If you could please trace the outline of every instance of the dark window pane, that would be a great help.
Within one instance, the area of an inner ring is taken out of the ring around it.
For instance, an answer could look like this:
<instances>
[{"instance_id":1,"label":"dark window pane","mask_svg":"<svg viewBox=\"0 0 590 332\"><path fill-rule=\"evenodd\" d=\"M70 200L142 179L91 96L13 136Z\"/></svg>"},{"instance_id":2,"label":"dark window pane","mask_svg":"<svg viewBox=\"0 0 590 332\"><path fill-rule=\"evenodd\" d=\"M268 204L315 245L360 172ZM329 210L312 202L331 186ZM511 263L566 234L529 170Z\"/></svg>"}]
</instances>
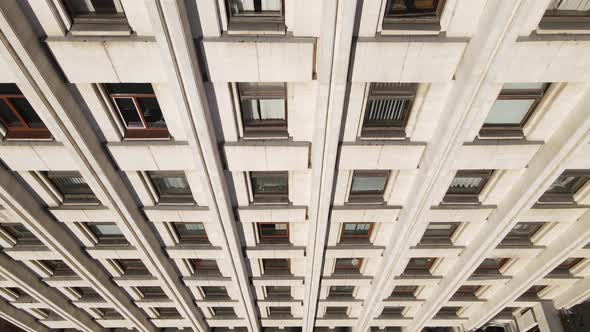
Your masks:
<instances>
[{"instance_id":1,"label":"dark window pane","mask_svg":"<svg viewBox=\"0 0 590 332\"><path fill-rule=\"evenodd\" d=\"M117 261L123 270L124 271L124 275L149 275L150 273L146 266L145 266L141 260L137 259L119 259Z\"/></svg>"},{"instance_id":2,"label":"dark window pane","mask_svg":"<svg viewBox=\"0 0 590 332\"><path fill-rule=\"evenodd\" d=\"M228 294L226 288L221 286L205 286L201 287L204 294L207 298L227 298Z\"/></svg>"},{"instance_id":3,"label":"dark window pane","mask_svg":"<svg viewBox=\"0 0 590 332\"><path fill-rule=\"evenodd\" d=\"M156 98L141 97L136 99L143 113L146 123L149 128L166 128L166 124L163 116L158 102Z\"/></svg>"},{"instance_id":4,"label":"dark window pane","mask_svg":"<svg viewBox=\"0 0 590 332\"><path fill-rule=\"evenodd\" d=\"M151 84L141 83L119 83L115 84L104 84L110 94L134 94L132 95L141 94L154 94L153 88L152 88Z\"/></svg>"},{"instance_id":5,"label":"dark window pane","mask_svg":"<svg viewBox=\"0 0 590 332\"><path fill-rule=\"evenodd\" d=\"M0 117L4 125L8 127L15 128L19 128L24 127L20 120L9 107L5 100L1 98L0 103Z\"/></svg>"},{"instance_id":6,"label":"dark window pane","mask_svg":"<svg viewBox=\"0 0 590 332\"><path fill-rule=\"evenodd\" d=\"M9 98L10 102L12 103L14 107L23 119L27 125L31 128L47 128L29 103L25 98Z\"/></svg>"},{"instance_id":7,"label":"dark window pane","mask_svg":"<svg viewBox=\"0 0 590 332\"><path fill-rule=\"evenodd\" d=\"M206 232L203 223L173 223L174 226L180 239L180 243L204 243L209 244Z\"/></svg>"},{"instance_id":8,"label":"dark window pane","mask_svg":"<svg viewBox=\"0 0 590 332\"><path fill-rule=\"evenodd\" d=\"M290 297L291 295L291 291L289 286L266 286L266 292L268 297Z\"/></svg>"},{"instance_id":9,"label":"dark window pane","mask_svg":"<svg viewBox=\"0 0 590 332\"><path fill-rule=\"evenodd\" d=\"M143 294L141 295L145 298L151 298L166 297L165 293L161 287L152 286L150 287L138 287L138 290Z\"/></svg>"},{"instance_id":10,"label":"dark window pane","mask_svg":"<svg viewBox=\"0 0 590 332\"><path fill-rule=\"evenodd\" d=\"M331 286L329 290L329 296L341 296L352 297L353 295L354 290L354 286Z\"/></svg>"},{"instance_id":11,"label":"dark window pane","mask_svg":"<svg viewBox=\"0 0 590 332\"><path fill-rule=\"evenodd\" d=\"M416 17L431 16L436 15L436 11L438 4L439 0L389 0L387 8L387 16L396 17Z\"/></svg>"},{"instance_id":12,"label":"dark window pane","mask_svg":"<svg viewBox=\"0 0 590 332\"><path fill-rule=\"evenodd\" d=\"M547 193L567 193L574 194L579 188L582 184L581 182L586 180L585 178L580 176L566 175L562 175L548 188Z\"/></svg>"},{"instance_id":13,"label":"dark window pane","mask_svg":"<svg viewBox=\"0 0 590 332\"><path fill-rule=\"evenodd\" d=\"M62 175L57 172L49 172L49 177L63 195L72 194L85 194L92 195L93 193L83 177L72 173L67 175Z\"/></svg>"},{"instance_id":14,"label":"dark window pane","mask_svg":"<svg viewBox=\"0 0 590 332\"><path fill-rule=\"evenodd\" d=\"M230 12L232 16L277 16L281 15L282 4L281 0L229 0L229 4Z\"/></svg>"},{"instance_id":15,"label":"dark window pane","mask_svg":"<svg viewBox=\"0 0 590 332\"><path fill-rule=\"evenodd\" d=\"M253 189L255 193L269 193L267 194L279 193L279 194L287 192L287 179L283 176L279 175L275 176L269 175L271 176L253 176L252 181L253 179Z\"/></svg>"},{"instance_id":16,"label":"dark window pane","mask_svg":"<svg viewBox=\"0 0 590 332\"><path fill-rule=\"evenodd\" d=\"M124 122L128 128L145 128L142 122L136 106L132 98L122 98L114 98L116 104L122 117Z\"/></svg>"}]
</instances>

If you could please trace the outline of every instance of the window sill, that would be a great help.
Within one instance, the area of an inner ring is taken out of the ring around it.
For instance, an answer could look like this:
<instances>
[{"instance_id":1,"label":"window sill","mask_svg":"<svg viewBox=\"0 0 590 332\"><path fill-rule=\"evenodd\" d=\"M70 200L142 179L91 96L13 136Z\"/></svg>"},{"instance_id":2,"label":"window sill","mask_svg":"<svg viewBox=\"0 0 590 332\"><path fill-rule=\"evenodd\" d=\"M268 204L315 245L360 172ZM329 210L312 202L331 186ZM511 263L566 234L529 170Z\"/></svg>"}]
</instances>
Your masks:
<instances>
[{"instance_id":1,"label":"window sill","mask_svg":"<svg viewBox=\"0 0 590 332\"><path fill-rule=\"evenodd\" d=\"M384 19L382 27L381 35L437 35L441 33L441 27L440 22L436 19L428 20L424 20Z\"/></svg>"},{"instance_id":2,"label":"window sill","mask_svg":"<svg viewBox=\"0 0 590 332\"><path fill-rule=\"evenodd\" d=\"M538 34L590 34L590 16L584 17L564 17L555 16L551 17L543 17L536 32Z\"/></svg>"},{"instance_id":3,"label":"window sill","mask_svg":"<svg viewBox=\"0 0 590 332\"><path fill-rule=\"evenodd\" d=\"M132 32L129 25L125 22L126 23L101 23L85 22L83 23L74 23L70 29L69 34L73 36L130 36Z\"/></svg>"},{"instance_id":4,"label":"window sill","mask_svg":"<svg viewBox=\"0 0 590 332\"><path fill-rule=\"evenodd\" d=\"M348 204L384 204L385 202L382 195L368 196L358 196L350 195L348 199Z\"/></svg>"},{"instance_id":5,"label":"window sill","mask_svg":"<svg viewBox=\"0 0 590 332\"><path fill-rule=\"evenodd\" d=\"M27 131L13 130L9 130L3 140L18 141L52 141L53 137L48 130L37 130L33 131L25 130Z\"/></svg>"},{"instance_id":6,"label":"window sill","mask_svg":"<svg viewBox=\"0 0 590 332\"><path fill-rule=\"evenodd\" d=\"M405 129L401 128L397 128L381 129L380 130L374 129L368 129L364 128L361 132L360 139L363 140L406 140L406 134Z\"/></svg>"},{"instance_id":7,"label":"window sill","mask_svg":"<svg viewBox=\"0 0 590 332\"><path fill-rule=\"evenodd\" d=\"M474 205L478 205L482 203L479 201L478 196L454 195L446 194L448 195L445 195L441 203L442 204L449 205L453 205L457 204L458 205L463 204Z\"/></svg>"},{"instance_id":8,"label":"window sill","mask_svg":"<svg viewBox=\"0 0 590 332\"><path fill-rule=\"evenodd\" d=\"M123 139L126 140L168 140L171 138L168 130L165 127L164 129L152 130L127 130Z\"/></svg>"},{"instance_id":9,"label":"window sill","mask_svg":"<svg viewBox=\"0 0 590 332\"><path fill-rule=\"evenodd\" d=\"M235 20L235 18L229 20L227 33L230 35L275 35L280 36L286 34L286 27L283 21L274 20L272 21L259 21L254 18L252 20L242 19Z\"/></svg>"}]
</instances>

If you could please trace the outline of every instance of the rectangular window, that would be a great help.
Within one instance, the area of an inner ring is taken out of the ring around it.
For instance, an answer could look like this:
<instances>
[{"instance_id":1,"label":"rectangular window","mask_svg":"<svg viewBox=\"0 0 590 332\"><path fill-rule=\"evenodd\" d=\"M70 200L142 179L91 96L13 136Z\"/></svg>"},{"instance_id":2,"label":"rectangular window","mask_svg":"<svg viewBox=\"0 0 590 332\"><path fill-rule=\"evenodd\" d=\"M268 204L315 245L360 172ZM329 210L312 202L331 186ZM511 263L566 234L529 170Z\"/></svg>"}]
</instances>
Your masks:
<instances>
[{"instance_id":1,"label":"rectangular window","mask_svg":"<svg viewBox=\"0 0 590 332\"><path fill-rule=\"evenodd\" d=\"M179 238L181 244L209 244L209 241L203 223L184 223L174 222L173 226Z\"/></svg>"},{"instance_id":2,"label":"rectangular window","mask_svg":"<svg viewBox=\"0 0 590 332\"><path fill-rule=\"evenodd\" d=\"M151 181L154 186L158 196L158 204L194 204L194 199L189 185L184 172L150 172L147 173Z\"/></svg>"},{"instance_id":3,"label":"rectangular window","mask_svg":"<svg viewBox=\"0 0 590 332\"><path fill-rule=\"evenodd\" d=\"M532 237L545 223L533 222L521 222L516 224L510 232L506 236L502 241L501 245L521 245L527 246L532 245Z\"/></svg>"},{"instance_id":4,"label":"rectangular window","mask_svg":"<svg viewBox=\"0 0 590 332\"><path fill-rule=\"evenodd\" d=\"M238 88L244 135L245 138L288 138L287 121L287 95L285 83L238 83Z\"/></svg>"},{"instance_id":5,"label":"rectangular window","mask_svg":"<svg viewBox=\"0 0 590 332\"><path fill-rule=\"evenodd\" d=\"M268 307L270 317L271 316L291 316L291 307L285 306L270 306L272 307Z\"/></svg>"},{"instance_id":6,"label":"rectangular window","mask_svg":"<svg viewBox=\"0 0 590 332\"><path fill-rule=\"evenodd\" d=\"M481 286L473 285L470 285L466 286L462 286L458 289L454 295L454 297L476 297L477 292L481 289Z\"/></svg>"},{"instance_id":7,"label":"rectangular window","mask_svg":"<svg viewBox=\"0 0 590 332\"><path fill-rule=\"evenodd\" d=\"M211 308L213 312L214 316L233 317L237 316L233 307L211 307Z\"/></svg>"},{"instance_id":8,"label":"rectangular window","mask_svg":"<svg viewBox=\"0 0 590 332\"><path fill-rule=\"evenodd\" d=\"M114 104L126 129L125 136L126 139L166 139L170 136L158 101L151 85L142 83L120 83L116 84L104 84Z\"/></svg>"},{"instance_id":9,"label":"rectangular window","mask_svg":"<svg viewBox=\"0 0 590 332\"><path fill-rule=\"evenodd\" d=\"M500 269L508 262L509 258L486 258L479 266L474 272L474 275L489 275L500 274Z\"/></svg>"},{"instance_id":10,"label":"rectangular window","mask_svg":"<svg viewBox=\"0 0 590 332\"><path fill-rule=\"evenodd\" d=\"M360 268L362 264L362 258L337 258L335 262L335 266L334 271L335 274L360 274Z\"/></svg>"},{"instance_id":11,"label":"rectangular window","mask_svg":"<svg viewBox=\"0 0 590 332\"><path fill-rule=\"evenodd\" d=\"M406 137L405 129L412 107L416 94L417 84L409 83L370 83L369 92L361 133L361 138L400 138L402 139Z\"/></svg>"},{"instance_id":12,"label":"rectangular window","mask_svg":"<svg viewBox=\"0 0 590 332\"><path fill-rule=\"evenodd\" d=\"M343 223L342 228L340 242L348 244L351 243L362 243L364 244L369 242L373 227L373 223Z\"/></svg>"},{"instance_id":13,"label":"rectangular window","mask_svg":"<svg viewBox=\"0 0 590 332\"><path fill-rule=\"evenodd\" d=\"M392 292L391 297L402 297L415 298L415 294L418 289L418 286L395 286Z\"/></svg>"},{"instance_id":14,"label":"rectangular window","mask_svg":"<svg viewBox=\"0 0 590 332\"><path fill-rule=\"evenodd\" d=\"M46 173L46 175L49 180L62 195L64 204L78 204L83 205L88 204L95 205L100 203L95 195L88 185L83 177L77 172L51 171Z\"/></svg>"},{"instance_id":15,"label":"rectangular window","mask_svg":"<svg viewBox=\"0 0 590 332\"><path fill-rule=\"evenodd\" d=\"M434 223L429 223L425 232L423 236L420 241L420 245L452 245L452 237L457 229L460 223L442 223L436 222Z\"/></svg>"},{"instance_id":16,"label":"rectangular window","mask_svg":"<svg viewBox=\"0 0 590 332\"><path fill-rule=\"evenodd\" d=\"M392 317L390 316L395 316L400 317L398 316L403 316L404 307L401 307L385 306L382 311L381 316L387 316Z\"/></svg>"},{"instance_id":17,"label":"rectangular window","mask_svg":"<svg viewBox=\"0 0 590 332\"><path fill-rule=\"evenodd\" d=\"M290 243L289 240L289 228L288 223L258 223L258 231L259 235L260 243L265 244L269 244L282 243L286 244Z\"/></svg>"},{"instance_id":18,"label":"rectangular window","mask_svg":"<svg viewBox=\"0 0 590 332\"><path fill-rule=\"evenodd\" d=\"M538 33L590 33L590 3L586 0L551 0L549 5L539 25Z\"/></svg>"},{"instance_id":19,"label":"rectangular window","mask_svg":"<svg viewBox=\"0 0 590 332\"><path fill-rule=\"evenodd\" d=\"M37 238L25 226L19 223L4 223L1 227L16 240L16 245L42 245L42 242Z\"/></svg>"},{"instance_id":20,"label":"rectangular window","mask_svg":"<svg viewBox=\"0 0 590 332\"><path fill-rule=\"evenodd\" d=\"M226 3L228 10L229 21L228 26L228 31L232 32L257 32L262 34L273 31L278 32L285 32L284 15L284 0L227 0Z\"/></svg>"},{"instance_id":21,"label":"rectangular window","mask_svg":"<svg viewBox=\"0 0 590 332\"><path fill-rule=\"evenodd\" d=\"M548 85L545 83L505 83L500 93L487 116L483 126L479 133L479 138L524 138L523 127L532 114L537 106L543 98Z\"/></svg>"},{"instance_id":22,"label":"rectangular window","mask_svg":"<svg viewBox=\"0 0 590 332\"><path fill-rule=\"evenodd\" d=\"M288 194L288 172L250 172L251 183L252 187L253 201L255 203L267 204L282 203L289 203Z\"/></svg>"},{"instance_id":23,"label":"rectangular window","mask_svg":"<svg viewBox=\"0 0 590 332\"><path fill-rule=\"evenodd\" d=\"M137 287L137 290L142 294L142 298L147 299L161 298L165 298L167 297L165 293L161 287L153 286L140 286L142 287Z\"/></svg>"},{"instance_id":24,"label":"rectangular window","mask_svg":"<svg viewBox=\"0 0 590 332\"><path fill-rule=\"evenodd\" d=\"M349 203L383 203L384 200L383 196L389 175L389 171L363 171L355 170L353 174L349 198Z\"/></svg>"},{"instance_id":25,"label":"rectangular window","mask_svg":"<svg viewBox=\"0 0 590 332\"><path fill-rule=\"evenodd\" d=\"M59 277L76 276L76 273L64 262L60 260L43 260L42 263L50 270L53 277Z\"/></svg>"},{"instance_id":26,"label":"rectangular window","mask_svg":"<svg viewBox=\"0 0 590 332\"><path fill-rule=\"evenodd\" d=\"M491 176L493 171L491 170L459 170L456 174L443 199L443 203L448 204L479 204L479 195Z\"/></svg>"},{"instance_id":27,"label":"rectangular window","mask_svg":"<svg viewBox=\"0 0 590 332\"><path fill-rule=\"evenodd\" d=\"M88 223L86 224L90 230L98 240L98 245L125 245L129 244L125 237L119 228L115 223L106 222L104 223Z\"/></svg>"},{"instance_id":28,"label":"rectangular window","mask_svg":"<svg viewBox=\"0 0 590 332\"><path fill-rule=\"evenodd\" d=\"M197 276L217 276L221 275L217 262L213 259L190 259L191 264Z\"/></svg>"},{"instance_id":29,"label":"rectangular window","mask_svg":"<svg viewBox=\"0 0 590 332\"><path fill-rule=\"evenodd\" d=\"M94 35L106 35L113 36L130 35L131 31L126 19L121 2L120 0L87 0L83 1L77 0L62 0L73 23L69 33L75 36Z\"/></svg>"},{"instance_id":30,"label":"rectangular window","mask_svg":"<svg viewBox=\"0 0 590 332\"><path fill-rule=\"evenodd\" d=\"M291 296L291 290L289 286L267 286L265 287L266 291L266 296L269 298L290 298Z\"/></svg>"},{"instance_id":31,"label":"rectangular window","mask_svg":"<svg viewBox=\"0 0 590 332\"><path fill-rule=\"evenodd\" d=\"M117 320L124 319L122 315L116 310L112 308L100 308L101 319L110 320Z\"/></svg>"},{"instance_id":32,"label":"rectangular window","mask_svg":"<svg viewBox=\"0 0 590 332\"><path fill-rule=\"evenodd\" d=\"M431 271L430 270L436 261L436 258L411 258L408 263L404 271L404 274L409 275L430 275Z\"/></svg>"},{"instance_id":33,"label":"rectangular window","mask_svg":"<svg viewBox=\"0 0 590 332\"><path fill-rule=\"evenodd\" d=\"M383 21L383 30L400 30L421 31L425 32L432 31L440 31L441 27L439 22L439 18L442 12L445 0L388 0L385 9L385 15Z\"/></svg>"},{"instance_id":34,"label":"rectangular window","mask_svg":"<svg viewBox=\"0 0 590 332\"><path fill-rule=\"evenodd\" d=\"M24 140L50 140L52 136L48 129L24 96L16 84L5 84L0 84L0 120L6 131L5 139Z\"/></svg>"},{"instance_id":35,"label":"rectangular window","mask_svg":"<svg viewBox=\"0 0 590 332\"><path fill-rule=\"evenodd\" d=\"M354 290L354 286L330 286L329 292L329 296L332 297L353 297Z\"/></svg>"},{"instance_id":36,"label":"rectangular window","mask_svg":"<svg viewBox=\"0 0 590 332\"><path fill-rule=\"evenodd\" d=\"M457 312L462 308L460 307L441 307L439 311L437 312L436 316L450 317L454 317L457 316Z\"/></svg>"},{"instance_id":37,"label":"rectangular window","mask_svg":"<svg viewBox=\"0 0 590 332\"><path fill-rule=\"evenodd\" d=\"M326 306L325 316L336 317L343 317L348 315L348 307L344 306Z\"/></svg>"},{"instance_id":38,"label":"rectangular window","mask_svg":"<svg viewBox=\"0 0 590 332\"><path fill-rule=\"evenodd\" d=\"M568 258L559 265L553 270L552 269L551 274L566 274L568 275L572 273L569 271L583 260L583 258Z\"/></svg>"},{"instance_id":39,"label":"rectangular window","mask_svg":"<svg viewBox=\"0 0 590 332\"><path fill-rule=\"evenodd\" d=\"M86 300L94 300L98 299L102 300L101 296L92 288L90 287L76 287L71 289L78 294L81 299Z\"/></svg>"},{"instance_id":40,"label":"rectangular window","mask_svg":"<svg viewBox=\"0 0 590 332\"><path fill-rule=\"evenodd\" d=\"M538 203L575 204L574 194L588 181L588 171L580 170L567 170L561 174L539 199Z\"/></svg>"},{"instance_id":41,"label":"rectangular window","mask_svg":"<svg viewBox=\"0 0 590 332\"><path fill-rule=\"evenodd\" d=\"M150 275L150 272L140 259L117 259L116 261L120 267L123 272L123 275L127 276L130 275L139 275L143 276Z\"/></svg>"},{"instance_id":42,"label":"rectangular window","mask_svg":"<svg viewBox=\"0 0 590 332\"><path fill-rule=\"evenodd\" d=\"M207 300L208 299L222 299L227 298L229 297L226 288L222 286L203 286L201 288Z\"/></svg>"},{"instance_id":43,"label":"rectangular window","mask_svg":"<svg viewBox=\"0 0 590 332\"><path fill-rule=\"evenodd\" d=\"M182 318L182 317L176 308L172 307L156 307L154 308L157 313L158 318L163 319L167 319Z\"/></svg>"},{"instance_id":44,"label":"rectangular window","mask_svg":"<svg viewBox=\"0 0 590 332\"><path fill-rule=\"evenodd\" d=\"M290 264L289 259L262 259L262 262L264 274L273 275L290 275Z\"/></svg>"},{"instance_id":45,"label":"rectangular window","mask_svg":"<svg viewBox=\"0 0 590 332\"><path fill-rule=\"evenodd\" d=\"M548 286L544 285L535 285L533 286L532 286L521 296L526 297L538 297L538 294L542 291Z\"/></svg>"}]
</instances>

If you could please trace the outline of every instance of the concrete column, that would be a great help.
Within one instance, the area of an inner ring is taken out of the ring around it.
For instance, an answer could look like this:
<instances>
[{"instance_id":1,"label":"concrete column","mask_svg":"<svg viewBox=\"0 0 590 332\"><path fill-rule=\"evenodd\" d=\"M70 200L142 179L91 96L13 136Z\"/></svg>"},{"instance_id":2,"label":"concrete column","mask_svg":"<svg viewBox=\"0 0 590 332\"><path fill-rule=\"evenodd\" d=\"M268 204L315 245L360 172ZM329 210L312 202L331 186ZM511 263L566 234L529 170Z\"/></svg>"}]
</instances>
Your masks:
<instances>
[{"instance_id":1,"label":"concrete column","mask_svg":"<svg viewBox=\"0 0 590 332\"><path fill-rule=\"evenodd\" d=\"M18 327L26 331L31 332L48 332L51 330L44 325L40 324L34 317L21 310L17 309L8 303L4 301L0 301L0 317ZM5 331L4 328L8 331L8 326L4 326L0 325L0 330Z\"/></svg>"},{"instance_id":2,"label":"concrete column","mask_svg":"<svg viewBox=\"0 0 590 332\"><path fill-rule=\"evenodd\" d=\"M560 315L558 310L553 305L552 301L542 301L537 305L533 307L533 311L537 320L538 326L541 332L565 332L561 323Z\"/></svg>"}]
</instances>

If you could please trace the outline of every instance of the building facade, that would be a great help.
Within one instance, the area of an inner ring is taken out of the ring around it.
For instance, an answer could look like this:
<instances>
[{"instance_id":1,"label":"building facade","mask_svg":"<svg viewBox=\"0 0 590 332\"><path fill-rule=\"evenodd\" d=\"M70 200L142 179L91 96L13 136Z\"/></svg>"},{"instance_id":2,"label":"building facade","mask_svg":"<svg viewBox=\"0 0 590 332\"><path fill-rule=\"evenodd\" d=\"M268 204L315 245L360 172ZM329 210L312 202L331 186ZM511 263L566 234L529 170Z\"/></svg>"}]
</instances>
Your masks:
<instances>
[{"instance_id":1,"label":"building facade","mask_svg":"<svg viewBox=\"0 0 590 332\"><path fill-rule=\"evenodd\" d=\"M492 325L515 331L562 332L558 312L590 299L590 81L590 0L6 0L0 2L0 264L0 317L27 331L455 331L470 331Z\"/></svg>"}]
</instances>

